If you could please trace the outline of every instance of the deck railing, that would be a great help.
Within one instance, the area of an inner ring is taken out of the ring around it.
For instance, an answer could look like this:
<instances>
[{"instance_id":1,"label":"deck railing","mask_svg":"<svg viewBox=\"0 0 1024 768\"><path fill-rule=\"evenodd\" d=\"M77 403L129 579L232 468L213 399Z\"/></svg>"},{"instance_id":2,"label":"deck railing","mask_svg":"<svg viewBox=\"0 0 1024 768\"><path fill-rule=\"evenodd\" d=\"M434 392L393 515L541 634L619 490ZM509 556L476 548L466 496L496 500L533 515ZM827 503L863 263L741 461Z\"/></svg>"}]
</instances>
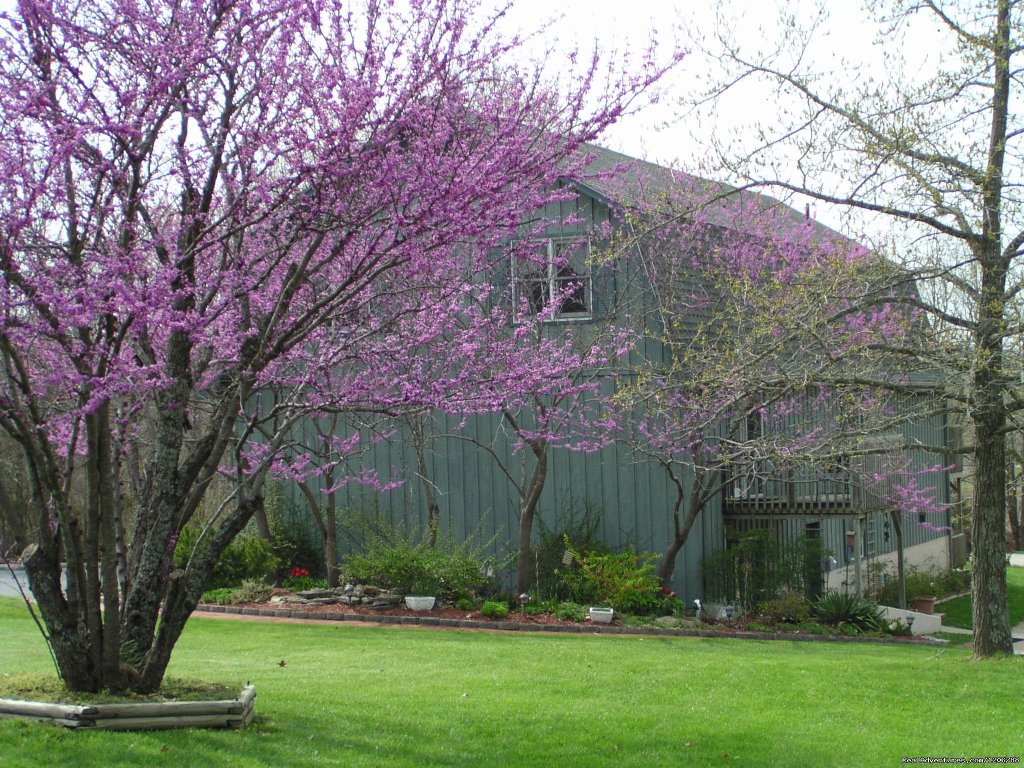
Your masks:
<instances>
[{"instance_id":1,"label":"deck railing","mask_svg":"<svg viewBox=\"0 0 1024 768\"><path fill-rule=\"evenodd\" d=\"M881 471L886 458L883 453L843 459L828 466L780 466L762 462L753 462L735 469L725 488L724 506L726 514L842 514L885 509L892 504L894 481L892 475Z\"/></svg>"}]
</instances>

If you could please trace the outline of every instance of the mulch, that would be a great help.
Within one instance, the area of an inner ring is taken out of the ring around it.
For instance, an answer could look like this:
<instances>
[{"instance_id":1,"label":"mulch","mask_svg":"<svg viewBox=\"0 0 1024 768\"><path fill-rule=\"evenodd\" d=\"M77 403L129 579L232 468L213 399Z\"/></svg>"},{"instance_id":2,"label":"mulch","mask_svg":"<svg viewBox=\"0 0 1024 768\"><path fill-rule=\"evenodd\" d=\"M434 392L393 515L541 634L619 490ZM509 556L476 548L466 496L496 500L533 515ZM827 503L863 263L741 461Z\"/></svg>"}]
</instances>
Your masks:
<instances>
[{"instance_id":1,"label":"mulch","mask_svg":"<svg viewBox=\"0 0 1024 768\"><path fill-rule=\"evenodd\" d=\"M372 609L361 606L334 605L297 605L258 603L247 603L229 606L201 604L193 615L200 617L308 624L333 622L368 627L388 626L406 628L460 630L494 632L526 632L676 637L725 638L753 640L773 640L912 645L943 647L946 642L926 637L884 637L810 634L801 632L773 632L751 631L721 623L714 628L669 628L645 626L627 626L615 623L609 625L563 621L550 614L535 614L511 613L503 619L488 618L477 612L469 612L449 607L423 612L412 611L406 608Z\"/></svg>"}]
</instances>

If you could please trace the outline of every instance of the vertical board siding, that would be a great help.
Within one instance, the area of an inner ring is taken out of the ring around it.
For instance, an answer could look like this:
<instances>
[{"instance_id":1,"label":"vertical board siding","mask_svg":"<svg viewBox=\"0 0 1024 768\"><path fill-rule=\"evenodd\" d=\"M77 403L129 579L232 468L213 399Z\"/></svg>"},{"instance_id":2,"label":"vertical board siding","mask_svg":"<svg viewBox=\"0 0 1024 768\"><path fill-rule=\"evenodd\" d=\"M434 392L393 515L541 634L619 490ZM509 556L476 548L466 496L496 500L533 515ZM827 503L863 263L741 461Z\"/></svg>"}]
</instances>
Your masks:
<instances>
[{"instance_id":1,"label":"vertical board siding","mask_svg":"<svg viewBox=\"0 0 1024 768\"><path fill-rule=\"evenodd\" d=\"M591 454L552 448L546 485L539 504L537 531L543 526L555 531L569 510L590 507L601 511L600 532L605 544L615 550L663 553L670 541L676 492L662 468L636 455L626 445L613 444ZM526 449L516 451L499 413L469 417L461 427L459 417L435 414L431 420L434 433L427 446L427 462L441 512L441 532L460 540L472 535L478 543L494 541L489 551L500 563L512 555L518 522L519 496L512 482L499 469L492 456L471 441L492 447L517 480L533 467L533 455ZM373 505L393 524L424 531L428 514L417 472L415 453L406 427L399 425L389 440L377 442L362 460L362 468L373 467L383 479L405 480L400 487L378 494L351 483L340 491L341 506ZM594 321L553 324L552 333L568 329L582 337L595 333L602 317L625 317L629 308L651 309L652 297L645 285L644 270L636 259L623 259L614 264L593 264ZM671 586L686 602L703 596L702 562L707 555L726 546L727 531L720 493L701 512L677 561ZM594 231L613 218L606 204L582 194L575 199L549 204L537 218L523 223L519 237L533 236L542 224L547 237L575 237ZM619 375L628 375L650 361L667 361L669 351L657 338L659 330L651 319L650 333L642 333ZM811 518L774 520L731 518L727 529L732 534L757 527L770 528L781 541L803 535ZM845 532L853 527L853 520L820 517L820 534L824 548L845 566ZM944 421L937 417L904 426L904 437L926 445L943 445ZM906 547L943 535L920 526L916 519L904 521ZM492 280L499 292L509 288L512 260L505 257ZM920 450L908 452L908 458L917 469L939 462L936 456ZM879 555L894 542L883 543L881 516L871 521ZM305 509L305 501L294 486L286 484L286 496L296 508ZM936 473L926 480L945 498L945 473ZM345 536L340 536L343 549L352 546ZM302 426L303 437L310 439L312 430ZM683 477L687 493L693 475ZM934 525L948 524L948 513ZM449 436L457 431L469 440ZM603 386L615 387L610 379Z\"/></svg>"}]
</instances>

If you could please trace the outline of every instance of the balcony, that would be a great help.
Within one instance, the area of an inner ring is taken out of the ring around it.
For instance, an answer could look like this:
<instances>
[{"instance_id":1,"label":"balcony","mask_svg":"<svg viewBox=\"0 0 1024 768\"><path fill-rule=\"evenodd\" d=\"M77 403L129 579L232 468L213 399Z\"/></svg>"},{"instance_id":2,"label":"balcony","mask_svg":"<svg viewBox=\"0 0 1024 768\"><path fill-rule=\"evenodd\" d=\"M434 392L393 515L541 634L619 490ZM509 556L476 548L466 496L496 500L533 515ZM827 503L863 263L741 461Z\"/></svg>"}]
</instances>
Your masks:
<instances>
[{"instance_id":1,"label":"balcony","mask_svg":"<svg viewBox=\"0 0 1024 768\"><path fill-rule=\"evenodd\" d=\"M894 482L893 474L881 472L886 454L876 454L843 459L828 466L781 467L770 462L754 462L735 469L725 485L723 512L726 517L747 516L796 517L848 516L885 511L891 507Z\"/></svg>"}]
</instances>

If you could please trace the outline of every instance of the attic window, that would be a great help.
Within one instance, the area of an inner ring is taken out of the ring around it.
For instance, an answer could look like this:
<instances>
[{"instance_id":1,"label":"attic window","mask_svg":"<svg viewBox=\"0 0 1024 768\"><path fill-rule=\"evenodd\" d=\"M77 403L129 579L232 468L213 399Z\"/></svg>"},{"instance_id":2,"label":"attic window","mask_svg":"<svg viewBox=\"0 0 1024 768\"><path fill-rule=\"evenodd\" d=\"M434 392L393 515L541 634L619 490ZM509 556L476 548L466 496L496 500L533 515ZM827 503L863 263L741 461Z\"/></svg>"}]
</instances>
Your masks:
<instances>
[{"instance_id":1,"label":"attic window","mask_svg":"<svg viewBox=\"0 0 1024 768\"><path fill-rule=\"evenodd\" d=\"M590 319L592 315L592 281L589 263L589 242L577 240L563 241L552 239L531 241L530 247L524 255L517 254L514 261L514 299L518 314L537 315L549 311L550 306L557 306L549 319L556 320L569 320Z\"/></svg>"}]
</instances>

